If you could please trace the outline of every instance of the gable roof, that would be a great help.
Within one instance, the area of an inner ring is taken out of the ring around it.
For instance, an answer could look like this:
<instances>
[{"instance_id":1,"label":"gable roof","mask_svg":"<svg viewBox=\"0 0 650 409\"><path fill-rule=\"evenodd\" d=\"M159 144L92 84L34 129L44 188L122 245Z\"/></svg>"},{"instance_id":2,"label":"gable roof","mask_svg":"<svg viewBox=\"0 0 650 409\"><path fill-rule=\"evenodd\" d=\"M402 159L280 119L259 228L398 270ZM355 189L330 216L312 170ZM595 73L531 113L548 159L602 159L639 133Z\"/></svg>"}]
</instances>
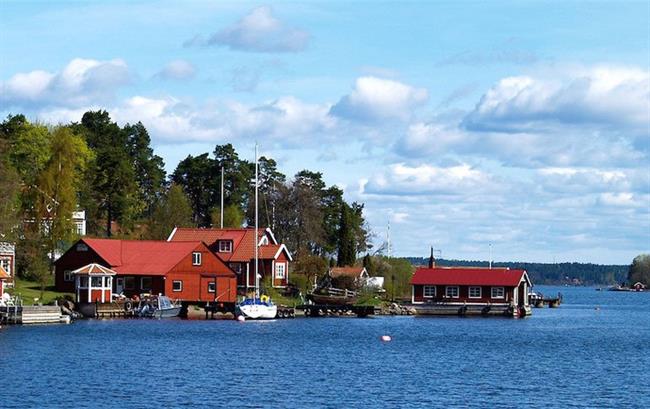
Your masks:
<instances>
[{"instance_id":1,"label":"gable roof","mask_svg":"<svg viewBox=\"0 0 650 409\"><path fill-rule=\"evenodd\" d=\"M433 268L418 268L413 276L411 280L411 284L418 285L454 285L501 286L516 287L524 278L530 285L530 281L525 270L518 269L496 268L489 269L484 268L444 267L437 267Z\"/></svg>"},{"instance_id":2,"label":"gable roof","mask_svg":"<svg viewBox=\"0 0 650 409\"><path fill-rule=\"evenodd\" d=\"M127 240L99 239L82 239L78 241L86 244L114 270L119 273L127 273L137 275L164 275L179 263L194 250L205 245L199 241L187 242L178 242Z\"/></svg>"},{"instance_id":3,"label":"gable roof","mask_svg":"<svg viewBox=\"0 0 650 409\"><path fill-rule=\"evenodd\" d=\"M365 270L365 267L357 267L346 266L342 267L332 267L329 272L331 277L349 276L356 278L360 277Z\"/></svg>"},{"instance_id":4,"label":"gable roof","mask_svg":"<svg viewBox=\"0 0 650 409\"><path fill-rule=\"evenodd\" d=\"M175 228L168 238L168 242L201 241L205 243L215 251L219 250L213 247L219 240L231 240L233 243L233 252L217 252L218 256L225 261L230 262L248 262L254 258L255 248L255 230L250 228L242 229L187 228ZM285 246L278 244L270 229L258 229L258 245L265 236L269 240L269 244L263 245L259 245L258 257L261 259L275 259L279 255L281 251L285 251L290 261L292 257Z\"/></svg>"},{"instance_id":5,"label":"gable roof","mask_svg":"<svg viewBox=\"0 0 650 409\"><path fill-rule=\"evenodd\" d=\"M71 272L72 274L87 275L103 276L108 275L117 275L116 271L114 271L108 268L96 263L92 263L75 270Z\"/></svg>"}]
</instances>

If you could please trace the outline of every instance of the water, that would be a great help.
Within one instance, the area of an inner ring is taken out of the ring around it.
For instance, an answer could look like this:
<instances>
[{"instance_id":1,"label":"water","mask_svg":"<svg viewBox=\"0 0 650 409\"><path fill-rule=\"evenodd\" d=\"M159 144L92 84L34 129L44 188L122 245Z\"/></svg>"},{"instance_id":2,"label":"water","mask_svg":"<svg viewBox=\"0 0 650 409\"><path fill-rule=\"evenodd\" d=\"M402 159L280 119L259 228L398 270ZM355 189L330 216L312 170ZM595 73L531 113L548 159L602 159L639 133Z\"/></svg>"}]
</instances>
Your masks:
<instances>
[{"instance_id":1,"label":"water","mask_svg":"<svg viewBox=\"0 0 650 409\"><path fill-rule=\"evenodd\" d=\"M0 330L0 408L29 407L269 407L276 408L295 407L507 407L650 407L650 293L597 292L592 288L536 288L550 295L562 291L566 302L558 309L535 309L528 319L376 317L366 319L346 318L280 320L273 322L146 320L80 321L71 325L6 327ZM392 335L393 342L381 343L380 335Z\"/></svg>"}]
</instances>

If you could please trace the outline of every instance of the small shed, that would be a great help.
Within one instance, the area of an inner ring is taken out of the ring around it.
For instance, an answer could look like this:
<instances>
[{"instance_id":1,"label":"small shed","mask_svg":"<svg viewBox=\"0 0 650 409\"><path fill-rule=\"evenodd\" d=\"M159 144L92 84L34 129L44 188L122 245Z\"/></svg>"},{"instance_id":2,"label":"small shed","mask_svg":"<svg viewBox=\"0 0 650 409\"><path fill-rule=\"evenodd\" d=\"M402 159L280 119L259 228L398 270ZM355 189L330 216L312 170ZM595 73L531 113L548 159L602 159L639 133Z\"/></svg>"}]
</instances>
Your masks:
<instances>
[{"instance_id":1,"label":"small shed","mask_svg":"<svg viewBox=\"0 0 650 409\"><path fill-rule=\"evenodd\" d=\"M79 303L110 302L112 297L112 292L113 278L117 273L111 269L95 263L91 263L71 272L75 277L75 285L76 301Z\"/></svg>"}]
</instances>

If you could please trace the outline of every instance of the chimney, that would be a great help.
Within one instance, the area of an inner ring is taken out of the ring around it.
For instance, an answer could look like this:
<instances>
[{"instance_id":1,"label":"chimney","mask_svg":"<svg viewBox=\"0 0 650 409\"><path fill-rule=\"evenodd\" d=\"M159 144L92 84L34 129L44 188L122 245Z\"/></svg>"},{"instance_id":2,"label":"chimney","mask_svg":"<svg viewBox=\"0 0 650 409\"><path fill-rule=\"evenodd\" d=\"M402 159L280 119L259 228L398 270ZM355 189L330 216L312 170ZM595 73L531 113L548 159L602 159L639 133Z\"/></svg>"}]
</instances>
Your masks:
<instances>
[{"instance_id":1,"label":"chimney","mask_svg":"<svg viewBox=\"0 0 650 409\"><path fill-rule=\"evenodd\" d=\"M429 263L428 267L430 268L434 268L435 266L435 260L433 254L433 248L431 245L431 250L430 254Z\"/></svg>"}]
</instances>

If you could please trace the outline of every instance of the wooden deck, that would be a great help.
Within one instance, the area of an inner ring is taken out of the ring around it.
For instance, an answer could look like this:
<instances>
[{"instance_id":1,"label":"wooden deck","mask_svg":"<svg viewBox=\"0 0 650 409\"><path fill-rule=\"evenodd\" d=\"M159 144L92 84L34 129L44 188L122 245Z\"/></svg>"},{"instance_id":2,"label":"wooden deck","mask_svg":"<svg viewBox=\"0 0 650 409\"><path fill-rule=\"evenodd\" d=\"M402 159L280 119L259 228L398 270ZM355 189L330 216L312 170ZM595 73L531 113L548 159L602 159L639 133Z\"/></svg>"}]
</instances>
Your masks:
<instances>
[{"instance_id":1,"label":"wooden deck","mask_svg":"<svg viewBox=\"0 0 650 409\"><path fill-rule=\"evenodd\" d=\"M70 323L70 317L62 314L60 306L10 306L6 307L0 307L0 314L5 324L39 324L62 323Z\"/></svg>"}]
</instances>

